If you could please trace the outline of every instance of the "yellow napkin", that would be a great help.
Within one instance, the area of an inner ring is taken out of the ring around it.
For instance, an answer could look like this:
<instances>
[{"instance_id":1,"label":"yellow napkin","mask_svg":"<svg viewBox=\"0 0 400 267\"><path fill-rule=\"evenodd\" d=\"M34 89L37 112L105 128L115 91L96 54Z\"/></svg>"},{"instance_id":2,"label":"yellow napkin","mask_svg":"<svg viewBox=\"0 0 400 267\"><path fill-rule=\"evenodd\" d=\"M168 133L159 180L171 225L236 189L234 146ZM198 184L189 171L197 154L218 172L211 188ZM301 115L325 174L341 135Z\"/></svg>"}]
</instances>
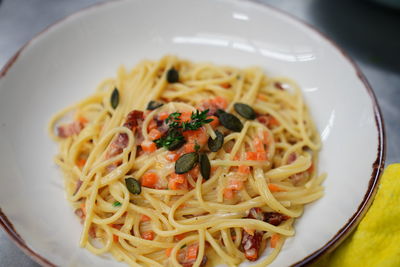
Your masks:
<instances>
[{"instance_id":1,"label":"yellow napkin","mask_svg":"<svg viewBox=\"0 0 400 267\"><path fill-rule=\"evenodd\" d=\"M314 266L326 266L355 267L359 266L363 267L376 266L390 267L391 266L400 266L400 164L392 164L386 168L383 175L374 201L366 215L356 229L336 250L319 260Z\"/></svg>"}]
</instances>

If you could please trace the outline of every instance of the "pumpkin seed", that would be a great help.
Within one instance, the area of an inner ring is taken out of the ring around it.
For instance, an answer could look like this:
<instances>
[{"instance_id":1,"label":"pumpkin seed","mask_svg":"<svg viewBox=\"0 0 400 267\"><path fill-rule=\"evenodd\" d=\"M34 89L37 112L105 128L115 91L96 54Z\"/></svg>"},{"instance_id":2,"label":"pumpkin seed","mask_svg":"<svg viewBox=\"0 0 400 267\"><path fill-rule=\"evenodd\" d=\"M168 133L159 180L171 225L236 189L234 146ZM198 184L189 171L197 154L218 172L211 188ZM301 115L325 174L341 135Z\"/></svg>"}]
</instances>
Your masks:
<instances>
[{"instance_id":1,"label":"pumpkin seed","mask_svg":"<svg viewBox=\"0 0 400 267\"><path fill-rule=\"evenodd\" d=\"M154 102L153 100L149 102L147 106L147 110L154 110L164 105L163 104L163 103L155 101Z\"/></svg>"},{"instance_id":2,"label":"pumpkin seed","mask_svg":"<svg viewBox=\"0 0 400 267\"><path fill-rule=\"evenodd\" d=\"M216 116L218 116L218 118L221 114L226 113L224 110L220 109L219 108L216 112Z\"/></svg>"},{"instance_id":3,"label":"pumpkin seed","mask_svg":"<svg viewBox=\"0 0 400 267\"><path fill-rule=\"evenodd\" d=\"M227 113L221 113L219 116L220 121L222 125L226 128L235 132L239 132L242 130L243 126L243 125L239 119L235 116L233 114Z\"/></svg>"},{"instance_id":4,"label":"pumpkin seed","mask_svg":"<svg viewBox=\"0 0 400 267\"><path fill-rule=\"evenodd\" d=\"M139 181L134 178L126 178L125 180L126 186L129 192L133 194L137 195L141 193L141 185Z\"/></svg>"},{"instance_id":5,"label":"pumpkin seed","mask_svg":"<svg viewBox=\"0 0 400 267\"><path fill-rule=\"evenodd\" d=\"M183 146L183 143L184 145L186 141L183 139L176 139L174 140L173 140L167 148L169 151L173 151L178 149Z\"/></svg>"},{"instance_id":6,"label":"pumpkin seed","mask_svg":"<svg viewBox=\"0 0 400 267\"><path fill-rule=\"evenodd\" d=\"M119 92L117 88L115 88L112 93L111 96L110 100L111 106L114 109L116 109L119 103Z\"/></svg>"},{"instance_id":7,"label":"pumpkin seed","mask_svg":"<svg viewBox=\"0 0 400 267\"><path fill-rule=\"evenodd\" d=\"M173 68L172 68L168 70L167 75L167 81L170 83L175 83L179 81L179 75L178 71Z\"/></svg>"},{"instance_id":8,"label":"pumpkin seed","mask_svg":"<svg viewBox=\"0 0 400 267\"><path fill-rule=\"evenodd\" d=\"M199 157L200 171L201 174L204 179L207 180L210 178L210 173L211 167L210 162L206 154L202 153Z\"/></svg>"},{"instance_id":9,"label":"pumpkin seed","mask_svg":"<svg viewBox=\"0 0 400 267\"><path fill-rule=\"evenodd\" d=\"M194 168L194 167L198 161L199 157L197 153L196 152L192 152L183 155L176 161L175 166L175 172L178 174L182 174L187 172Z\"/></svg>"},{"instance_id":10,"label":"pumpkin seed","mask_svg":"<svg viewBox=\"0 0 400 267\"><path fill-rule=\"evenodd\" d=\"M252 107L249 106L249 105L242 103L235 103L234 106L235 111L240 115L246 119L250 120L254 120L256 118L256 114Z\"/></svg>"},{"instance_id":11,"label":"pumpkin seed","mask_svg":"<svg viewBox=\"0 0 400 267\"><path fill-rule=\"evenodd\" d=\"M215 131L216 137L215 139L212 139L210 136L208 140L208 145L209 149L213 152L217 152L222 146L224 142L224 135L220 132L217 130Z\"/></svg>"}]
</instances>

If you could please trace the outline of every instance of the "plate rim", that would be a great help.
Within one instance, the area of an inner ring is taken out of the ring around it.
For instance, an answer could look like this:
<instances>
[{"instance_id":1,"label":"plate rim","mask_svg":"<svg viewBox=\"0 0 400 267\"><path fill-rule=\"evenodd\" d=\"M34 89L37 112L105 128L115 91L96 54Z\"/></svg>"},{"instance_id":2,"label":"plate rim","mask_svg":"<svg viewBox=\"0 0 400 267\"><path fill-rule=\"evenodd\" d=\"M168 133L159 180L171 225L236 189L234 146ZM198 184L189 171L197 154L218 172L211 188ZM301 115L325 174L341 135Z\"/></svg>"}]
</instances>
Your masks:
<instances>
[{"instance_id":1,"label":"plate rim","mask_svg":"<svg viewBox=\"0 0 400 267\"><path fill-rule=\"evenodd\" d=\"M291 265L296 267L303 266L313 263L324 255L332 251L351 234L370 207L376 194L382 173L385 165L386 151L386 136L385 132L384 121L380 107L373 89L357 63L333 40L315 26L292 14L269 4L260 2L256 0L235 0L235 2L241 2L250 3L273 11L309 29L315 34L326 41L343 56L343 57L353 68L357 77L362 83L370 98L372 105L378 137L378 142L376 159L372 165L372 171L365 194L357 209L344 225L339 229L333 237L320 248L316 250L301 260ZM16 51L12 57L7 61L0 70L0 82L18 59L19 55L35 40L39 38L53 28L76 16L78 16L93 9L106 5L129 0L115 0L96 3L78 10L61 18L50 24L36 34ZM0 207L0 225L11 240L27 255L36 262L43 266L48 266L55 267L56 265L41 255L28 245L15 229L12 223Z\"/></svg>"}]
</instances>

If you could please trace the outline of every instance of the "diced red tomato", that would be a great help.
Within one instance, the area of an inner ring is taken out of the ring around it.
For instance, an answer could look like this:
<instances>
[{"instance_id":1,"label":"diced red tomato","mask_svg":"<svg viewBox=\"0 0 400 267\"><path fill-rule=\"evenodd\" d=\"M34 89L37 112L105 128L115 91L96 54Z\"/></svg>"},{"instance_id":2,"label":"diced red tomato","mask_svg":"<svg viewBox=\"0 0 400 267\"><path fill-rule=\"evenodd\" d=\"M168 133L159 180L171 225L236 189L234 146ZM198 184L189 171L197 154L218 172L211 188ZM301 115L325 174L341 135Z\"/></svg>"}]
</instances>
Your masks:
<instances>
[{"instance_id":1,"label":"diced red tomato","mask_svg":"<svg viewBox=\"0 0 400 267\"><path fill-rule=\"evenodd\" d=\"M181 117L179 117L182 122L187 122L191 120L191 116L192 112L182 112L180 116Z\"/></svg>"},{"instance_id":2,"label":"diced red tomato","mask_svg":"<svg viewBox=\"0 0 400 267\"><path fill-rule=\"evenodd\" d=\"M238 170L239 173L248 174L250 173L250 166L244 165L239 165Z\"/></svg>"},{"instance_id":3,"label":"diced red tomato","mask_svg":"<svg viewBox=\"0 0 400 267\"><path fill-rule=\"evenodd\" d=\"M150 121L148 125L148 129L147 127L148 132L149 132L154 129L157 129L157 123L154 119Z\"/></svg>"},{"instance_id":4,"label":"diced red tomato","mask_svg":"<svg viewBox=\"0 0 400 267\"><path fill-rule=\"evenodd\" d=\"M184 145L184 152L187 153L195 152L196 150L195 148L196 144L194 143L188 143Z\"/></svg>"},{"instance_id":5,"label":"diced red tomato","mask_svg":"<svg viewBox=\"0 0 400 267\"><path fill-rule=\"evenodd\" d=\"M246 160L257 160L257 152L248 151L247 153L246 151Z\"/></svg>"},{"instance_id":6,"label":"diced red tomato","mask_svg":"<svg viewBox=\"0 0 400 267\"><path fill-rule=\"evenodd\" d=\"M243 189L243 181L238 179L233 179L229 180L227 188L238 191L242 189Z\"/></svg>"},{"instance_id":7,"label":"diced red tomato","mask_svg":"<svg viewBox=\"0 0 400 267\"><path fill-rule=\"evenodd\" d=\"M234 190L227 188L225 188L223 194L225 199L233 199L234 197Z\"/></svg>"},{"instance_id":8,"label":"diced red tomato","mask_svg":"<svg viewBox=\"0 0 400 267\"><path fill-rule=\"evenodd\" d=\"M273 234L271 237L270 244L271 248L275 248L277 245L277 244L280 239L280 235L278 234Z\"/></svg>"},{"instance_id":9,"label":"diced red tomato","mask_svg":"<svg viewBox=\"0 0 400 267\"><path fill-rule=\"evenodd\" d=\"M150 221L152 219L146 215L142 214L140 220L142 222Z\"/></svg>"},{"instance_id":10,"label":"diced red tomato","mask_svg":"<svg viewBox=\"0 0 400 267\"><path fill-rule=\"evenodd\" d=\"M185 238L186 237L186 233L180 233L182 234L175 235L174 238L178 241L179 241Z\"/></svg>"},{"instance_id":11,"label":"diced red tomato","mask_svg":"<svg viewBox=\"0 0 400 267\"><path fill-rule=\"evenodd\" d=\"M197 142L199 145L203 145L207 143L208 139L208 136L205 129L202 127L197 130L194 130L184 131L183 134L186 140L188 140L188 143L193 143Z\"/></svg>"},{"instance_id":12,"label":"diced red tomato","mask_svg":"<svg viewBox=\"0 0 400 267\"><path fill-rule=\"evenodd\" d=\"M148 140L144 140L141 144L141 147L143 151L148 152L153 152L157 150L156 144L152 141Z\"/></svg>"},{"instance_id":13,"label":"diced red tomato","mask_svg":"<svg viewBox=\"0 0 400 267\"><path fill-rule=\"evenodd\" d=\"M148 240L153 240L154 238L154 232L152 231L145 231L147 232L143 232L141 235L143 239Z\"/></svg>"},{"instance_id":14,"label":"diced red tomato","mask_svg":"<svg viewBox=\"0 0 400 267\"><path fill-rule=\"evenodd\" d=\"M265 150L264 145L261 139L257 137L255 137L253 142L256 150L258 152L264 152Z\"/></svg>"},{"instance_id":15,"label":"diced red tomato","mask_svg":"<svg viewBox=\"0 0 400 267\"><path fill-rule=\"evenodd\" d=\"M277 185L275 184L270 184L272 183L268 184L268 187L271 192L284 192L287 190L283 189Z\"/></svg>"},{"instance_id":16,"label":"diced red tomato","mask_svg":"<svg viewBox=\"0 0 400 267\"><path fill-rule=\"evenodd\" d=\"M171 253L173 248L167 248L165 251L166 256L169 257L170 257Z\"/></svg>"},{"instance_id":17,"label":"diced red tomato","mask_svg":"<svg viewBox=\"0 0 400 267\"><path fill-rule=\"evenodd\" d=\"M159 139L162 135L160 131L156 129L152 129L149 133L148 135L150 139L150 140L154 140Z\"/></svg>"},{"instance_id":18,"label":"diced red tomato","mask_svg":"<svg viewBox=\"0 0 400 267\"><path fill-rule=\"evenodd\" d=\"M221 83L220 86L226 89L231 88L231 84L228 82L223 82L225 83Z\"/></svg>"},{"instance_id":19,"label":"diced red tomato","mask_svg":"<svg viewBox=\"0 0 400 267\"><path fill-rule=\"evenodd\" d=\"M220 121L219 123L219 118L215 116L208 116L207 119L212 119L214 120L209 123L214 130L218 125L219 127Z\"/></svg>"},{"instance_id":20,"label":"diced red tomato","mask_svg":"<svg viewBox=\"0 0 400 267\"><path fill-rule=\"evenodd\" d=\"M199 247L199 245L200 244L196 243L194 244L193 244L189 246L188 246L186 254L186 258L189 260L193 260L197 258L198 251Z\"/></svg>"},{"instance_id":21,"label":"diced red tomato","mask_svg":"<svg viewBox=\"0 0 400 267\"><path fill-rule=\"evenodd\" d=\"M147 187L152 188L156 188L156 185L158 181L158 175L156 173L152 172L148 172L144 174L143 175L141 178L141 185Z\"/></svg>"},{"instance_id":22,"label":"diced red tomato","mask_svg":"<svg viewBox=\"0 0 400 267\"><path fill-rule=\"evenodd\" d=\"M173 162L177 161L177 160L180 156L180 154L176 152L168 152L166 156L165 156L167 160Z\"/></svg>"},{"instance_id":23,"label":"diced red tomato","mask_svg":"<svg viewBox=\"0 0 400 267\"><path fill-rule=\"evenodd\" d=\"M168 112L160 112L158 115L158 119L160 120L164 120L168 118L169 114Z\"/></svg>"},{"instance_id":24,"label":"diced red tomato","mask_svg":"<svg viewBox=\"0 0 400 267\"><path fill-rule=\"evenodd\" d=\"M183 190L188 189L188 183L186 178L185 175L181 174L179 174L173 173L175 174L171 174L169 178L168 187L173 190Z\"/></svg>"}]
</instances>

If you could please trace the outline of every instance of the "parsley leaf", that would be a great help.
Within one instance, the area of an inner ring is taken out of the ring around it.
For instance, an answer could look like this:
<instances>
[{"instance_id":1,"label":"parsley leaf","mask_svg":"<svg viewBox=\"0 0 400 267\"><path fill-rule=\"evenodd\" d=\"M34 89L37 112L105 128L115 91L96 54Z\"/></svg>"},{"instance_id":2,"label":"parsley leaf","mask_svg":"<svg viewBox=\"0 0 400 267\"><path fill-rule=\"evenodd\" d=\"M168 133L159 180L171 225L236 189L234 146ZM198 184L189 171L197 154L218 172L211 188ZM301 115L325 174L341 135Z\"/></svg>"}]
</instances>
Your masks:
<instances>
[{"instance_id":1,"label":"parsley leaf","mask_svg":"<svg viewBox=\"0 0 400 267\"><path fill-rule=\"evenodd\" d=\"M157 146L158 148L163 147L171 151L180 148L185 142L185 140L182 134L178 129L173 128L168 130L168 131L165 135L160 138L153 141Z\"/></svg>"},{"instance_id":2,"label":"parsley leaf","mask_svg":"<svg viewBox=\"0 0 400 267\"><path fill-rule=\"evenodd\" d=\"M113 204L114 207L117 207L122 205L119 201L115 201Z\"/></svg>"},{"instance_id":3,"label":"parsley leaf","mask_svg":"<svg viewBox=\"0 0 400 267\"><path fill-rule=\"evenodd\" d=\"M191 121L182 123L182 127L183 131L191 130L195 130L199 129L202 125L209 123L213 121L213 119L207 119L208 109L207 109L203 111L196 110L196 112L192 112L191 119Z\"/></svg>"}]
</instances>

